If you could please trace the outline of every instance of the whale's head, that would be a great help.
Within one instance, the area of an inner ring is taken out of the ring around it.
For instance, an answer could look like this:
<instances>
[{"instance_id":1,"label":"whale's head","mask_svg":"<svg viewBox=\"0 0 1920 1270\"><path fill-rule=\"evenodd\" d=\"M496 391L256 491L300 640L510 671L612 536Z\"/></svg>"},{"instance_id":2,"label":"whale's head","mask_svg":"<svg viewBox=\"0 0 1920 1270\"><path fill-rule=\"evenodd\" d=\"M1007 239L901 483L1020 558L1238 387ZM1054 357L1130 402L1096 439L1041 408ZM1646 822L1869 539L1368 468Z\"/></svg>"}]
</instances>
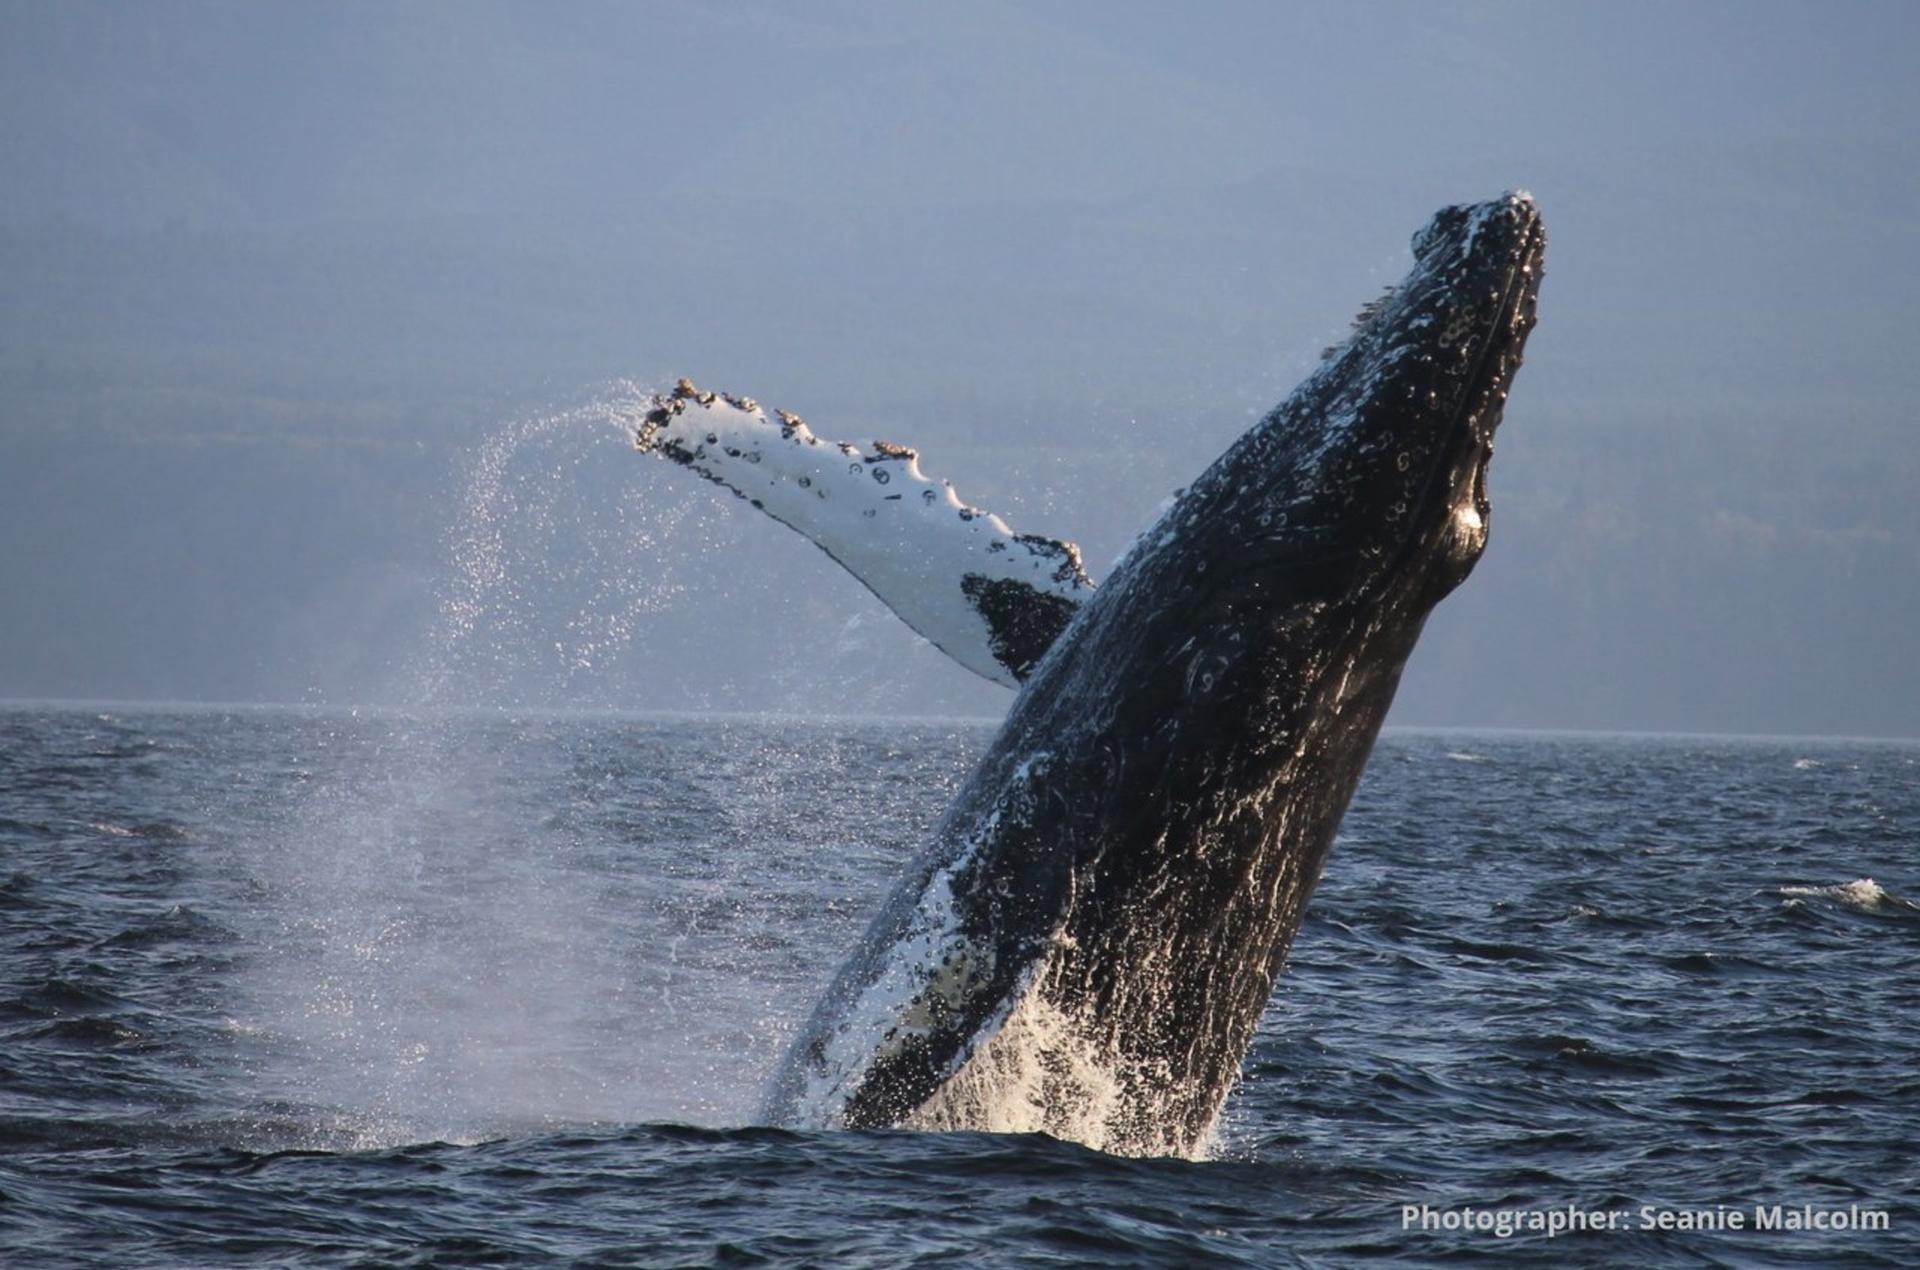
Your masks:
<instances>
[{"instance_id":1,"label":"whale's head","mask_svg":"<svg viewBox=\"0 0 1920 1270\"><path fill-rule=\"evenodd\" d=\"M1405 590L1415 604L1427 608L1464 580L1486 546L1491 511L1486 480L1493 442L1534 316L1544 257L1544 227L1530 196L1511 194L1491 202L1443 208L1413 238L1414 265L1402 283L1365 308L1345 344L1328 352L1326 365L1248 437L1249 446L1272 448L1258 465L1262 480L1245 481L1249 468L1236 465L1250 499L1231 498L1251 518L1252 564L1277 570L1300 595L1379 601L1386 590Z\"/></svg>"},{"instance_id":2,"label":"whale's head","mask_svg":"<svg viewBox=\"0 0 1920 1270\"><path fill-rule=\"evenodd\" d=\"M1536 302L1544 264L1545 231L1531 198L1521 193L1487 203L1443 209L1413 239L1416 267L1366 330L1357 332L1347 354L1380 374L1387 386L1371 425L1380 448L1353 455L1358 474L1386 503L1383 529L1372 543L1384 583L1414 586L1430 604L1462 582L1485 549L1490 516L1486 477L1494 439L1528 336L1536 322ZM1420 408L1398 416L1385 406L1396 393Z\"/></svg>"},{"instance_id":3,"label":"whale's head","mask_svg":"<svg viewBox=\"0 0 1920 1270\"><path fill-rule=\"evenodd\" d=\"M1530 196L1511 193L1497 200L1442 209L1413 237L1413 265L1402 282L1363 310L1350 335L1294 393L1224 453L1138 542L1101 589L1109 604L1131 594L1128 633L1087 650L1087 661L1120 665L1119 642L1161 665L1156 708L1217 714L1245 709L1263 719L1370 718L1377 727L1404 661L1431 607L1465 579L1486 546L1491 515L1486 476L1493 442L1534 316L1545 248L1541 219ZM1350 699L1363 694L1373 705L1357 711L1327 710L1322 689ZM1301 730L1275 722L1250 729L1301 741Z\"/></svg>"},{"instance_id":4,"label":"whale's head","mask_svg":"<svg viewBox=\"0 0 1920 1270\"><path fill-rule=\"evenodd\" d=\"M1230 630L1250 616L1268 621L1361 606L1391 609L1416 620L1467 576L1486 545L1491 513L1486 470L1510 386L1534 320L1544 252L1542 221L1530 196L1511 194L1490 202L1444 208L1413 237L1414 266L1402 282L1362 310L1346 343L1328 352L1321 368L1225 454L1185 493L1137 555L1152 556L1164 549L1189 557L1190 600Z\"/></svg>"}]
</instances>

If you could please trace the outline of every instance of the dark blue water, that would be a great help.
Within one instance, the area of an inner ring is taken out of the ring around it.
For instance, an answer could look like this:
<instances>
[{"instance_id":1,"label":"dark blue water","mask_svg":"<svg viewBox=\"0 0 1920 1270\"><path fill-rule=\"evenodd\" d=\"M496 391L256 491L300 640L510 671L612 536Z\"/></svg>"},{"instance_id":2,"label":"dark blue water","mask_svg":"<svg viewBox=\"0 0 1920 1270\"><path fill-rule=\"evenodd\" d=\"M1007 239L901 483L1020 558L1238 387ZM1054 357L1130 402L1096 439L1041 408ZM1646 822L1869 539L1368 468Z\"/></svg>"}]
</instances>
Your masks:
<instances>
[{"instance_id":1,"label":"dark blue water","mask_svg":"<svg viewBox=\"0 0 1920 1270\"><path fill-rule=\"evenodd\" d=\"M1043 1138L778 1131L745 1126L784 1040L988 737L985 727L556 717L420 720L282 711L0 711L0 1264L1228 1265L1475 1264L1492 1254L1538 1265L1920 1265L1920 908L1920 747L1893 744L1395 734L1381 742L1209 1161L1122 1160ZM1639 1208L1883 1210L1881 1231L1641 1231ZM1622 1228L1558 1236L1403 1229L1403 1205L1628 1213Z\"/></svg>"}]
</instances>

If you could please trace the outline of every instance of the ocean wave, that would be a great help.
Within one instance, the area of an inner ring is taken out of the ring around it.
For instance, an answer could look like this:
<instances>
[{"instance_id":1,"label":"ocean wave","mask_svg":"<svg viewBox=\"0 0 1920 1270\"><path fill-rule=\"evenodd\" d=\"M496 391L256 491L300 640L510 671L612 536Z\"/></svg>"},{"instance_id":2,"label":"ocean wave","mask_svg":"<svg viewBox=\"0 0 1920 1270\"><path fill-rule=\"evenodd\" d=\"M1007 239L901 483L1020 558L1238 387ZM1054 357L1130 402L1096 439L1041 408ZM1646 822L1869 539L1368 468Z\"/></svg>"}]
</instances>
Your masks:
<instances>
[{"instance_id":1,"label":"ocean wave","mask_svg":"<svg viewBox=\"0 0 1920 1270\"><path fill-rule=\"evenodd\" d=\"M1807 885L1791 885L1778 888L1778 893L1791 898L1814 897L1829 900L1858 911L1879 914L1920 911L1920 905L1889 891L1870 878L1860 878L1845 883L1821 886Z\"/></svg>"}]
</instances>

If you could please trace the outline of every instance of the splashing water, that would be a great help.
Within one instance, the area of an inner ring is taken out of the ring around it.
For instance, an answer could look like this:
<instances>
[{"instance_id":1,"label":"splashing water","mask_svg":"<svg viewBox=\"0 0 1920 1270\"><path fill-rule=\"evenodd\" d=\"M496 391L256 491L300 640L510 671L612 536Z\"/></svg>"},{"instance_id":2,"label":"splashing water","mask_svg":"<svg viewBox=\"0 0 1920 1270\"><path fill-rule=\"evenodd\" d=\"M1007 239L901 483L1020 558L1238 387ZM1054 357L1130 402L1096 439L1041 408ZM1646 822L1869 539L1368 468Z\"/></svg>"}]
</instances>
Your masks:
<instances>
[{"instance_id":1,"label":"splashing water","mask_svg":"<svg viewBox=\"0 0 1920 1270\"><path fill-rule=\"evenodd\" d=\"M1792 885L1780 887L1779 894L1790 897L1818 897L1857 911L1869 913L1888 913L1913 910L1916 906L1912 902L1887 890L1871 878L1860 878L1845 883L1821 886L1805 885Z\"/></svg>"},{"instance_id":2,"label":"splashing water","mask_svg":"<svg viewBox=\"0 0 1920 1270\"><path fill-rule=\"evenodd\" d=\"M364 1147L431 1138L465 1141L513 1126L664 1116L708 1120L717 1110L711 1088L670 1089L648 1063L661 1049L644 1013L617 1010L645 951L623 946L591 825L556 834L553 823L566 784L593 756L565 772L535 743L540 720L471 712L517 710L530 700L606 706L618 684L603 672L633 640L646 615L669 608L683 589L675 571L695 567L737 532L710 497L652 477L653 466L606 461L606 446L623 445L649 390L621 381L586 404L503 424L471 460L448 535L449 572L436 623L390 689L397 707L318 727L312 740L326 775L290 797L281 831L245 861L267 900L243 1033L263 1039L257 1074L267 1104L294 1105L328 1142ZM490 744L472 744L476 727L491 732Z\"/></svg>"},{"instance_id":3,"label":"splashing water","mask_svg":"<svg viewBox=\"0 0 1920 1270\"><path fill-rule=\"evenodd\" d=\"M711 500L656 480L647 465L605 461L609 445L628 450L633 427L648 408L649 388L620 380L585 405L515 421L498 429L481 445L471 464L449 547L450 576L416 689L418 704L519 704L529 679L539 695L580 704L608 704L594 699L595 675L631 643L642 615L668 607L685 589L680 570L698 566L713 549L733 543L740 527L718 514Z\"/></svg>"}]
</instances>

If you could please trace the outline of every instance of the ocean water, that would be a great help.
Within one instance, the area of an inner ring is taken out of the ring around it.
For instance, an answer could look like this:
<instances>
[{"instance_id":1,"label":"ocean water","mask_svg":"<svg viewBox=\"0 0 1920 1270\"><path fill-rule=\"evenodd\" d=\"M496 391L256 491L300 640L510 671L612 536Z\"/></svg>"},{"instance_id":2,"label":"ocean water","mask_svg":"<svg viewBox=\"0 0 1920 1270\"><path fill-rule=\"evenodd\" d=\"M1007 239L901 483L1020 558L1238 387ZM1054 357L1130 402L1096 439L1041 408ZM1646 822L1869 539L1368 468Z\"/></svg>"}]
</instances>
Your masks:
<instances>
[{"instance_id":1,"label":"ocean water","mask_svg":"<svg viewBox=\"0 0 1920 1270\"><path fill-rule=\"evenodd\" d=\"M1920 1265L1920 906L1920 745L1390 732L1377 749L1208 1160L1122 1160L1040 1137L776 1131L751 1125L762 1083L813 998L991 735L983 724L15 706L0 709L0 1265L1312 1265L1477 1263L1489 1256L1535 1265ZM1639 1209L1751 1212L1774 1206L1886 1212L1888 1230L1642 1230ZM1407 1228L1407 1205L1443 1212L1579 1208L1627 1213L1619 1228L1562 1234Z\"/></svg>"}]
</instances>

